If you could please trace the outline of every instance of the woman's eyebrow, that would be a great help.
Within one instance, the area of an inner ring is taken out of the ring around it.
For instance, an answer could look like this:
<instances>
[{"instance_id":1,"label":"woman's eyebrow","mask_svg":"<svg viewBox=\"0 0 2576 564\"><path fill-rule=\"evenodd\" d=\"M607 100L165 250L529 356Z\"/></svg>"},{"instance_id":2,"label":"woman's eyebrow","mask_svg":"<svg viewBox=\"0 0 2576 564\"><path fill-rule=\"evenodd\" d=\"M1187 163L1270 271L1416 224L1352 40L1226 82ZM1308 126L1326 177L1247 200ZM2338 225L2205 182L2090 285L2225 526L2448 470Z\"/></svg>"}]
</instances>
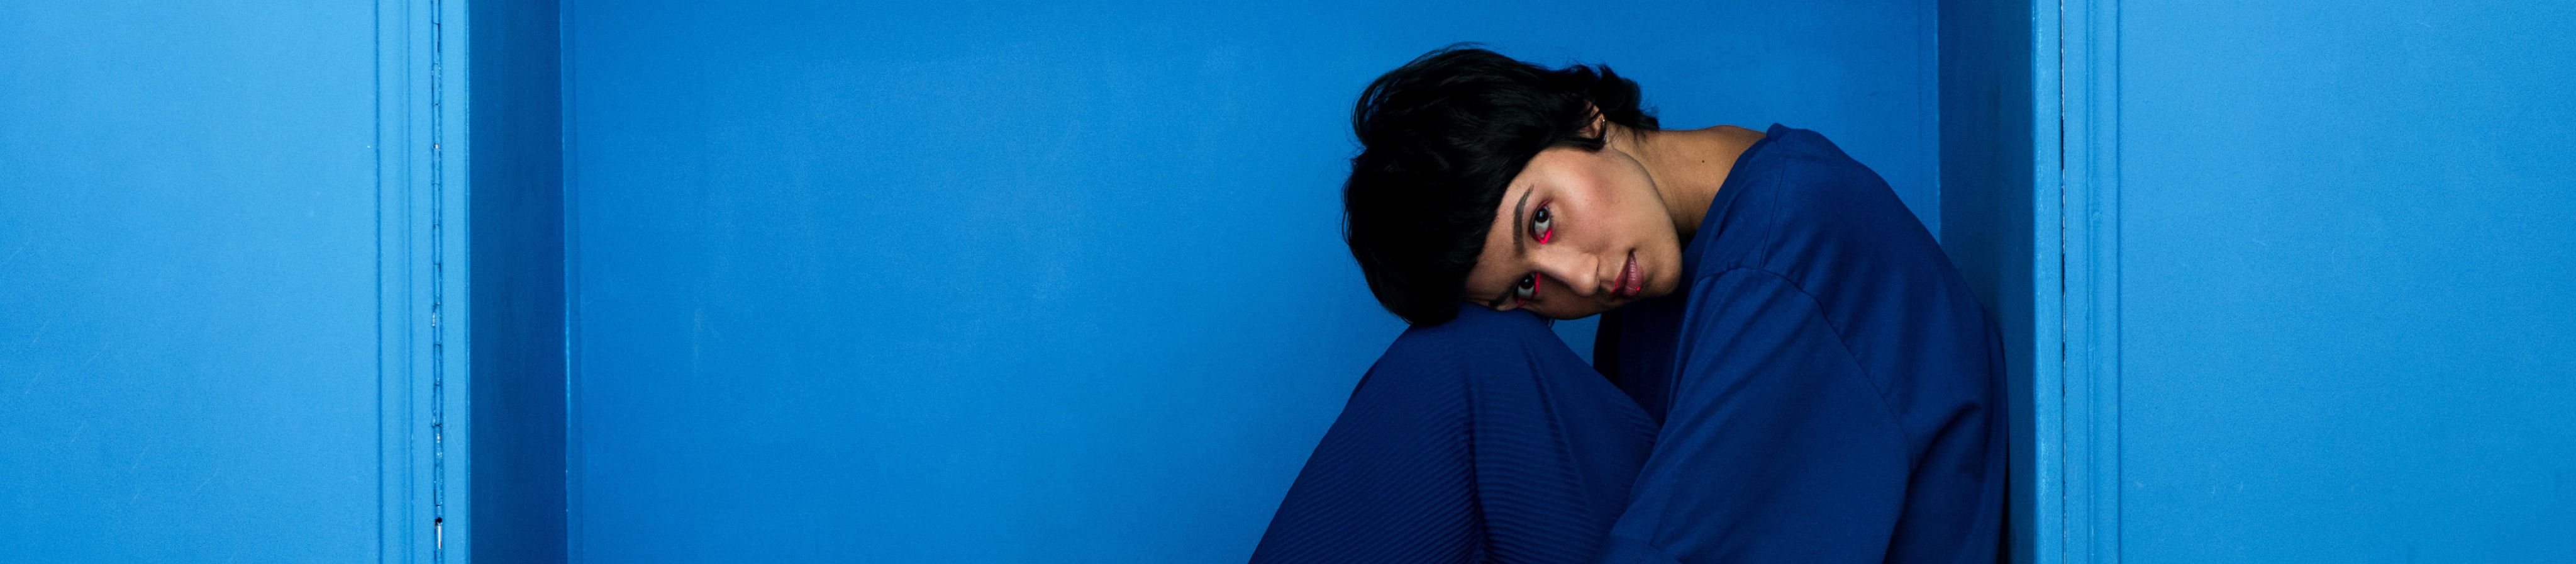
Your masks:
<instances>
[{"instance_id":1,"label":"woman's eyebrow","mask_svg":"<svg viewBox=\"0 0 2576 564\"><path fill-rule=\"evenodd\" d=\"M1513 220L1511 224L1513 231L1512 238L1515 248L1515 257L1525 255L1525 244L1522 239L1522 217L1527 200L1534 191L1534 187L1523 190L1523 195L1516 203L1513 212Z\"/></svg>"},{"instance_id":2,"label":"woman's eyebrow","mask_svg":"<svg viewBox=\"0 0 2576 564\"><path fill-rule=\"evenodd\" d=\"M1514 297L1517 290L1518 283L1515 281L1509 283L1492 297L1485 301L1486 306L1490 309L1499 309L1504 302Z\"/></svg>"},{"instance_id":3,"label":"woman's eyebrow","mask_svg":"<svg viewBox=\"0 0 2576 564\"><path fill-rule=\"evenodd\" d=\"M1517 200L1513 209L1513 219L1510 225L1512 232L1510 237L1514 243L1515 250L1514 257L1524 256L1526 251L1521 231L1521 223L1527 200L1534 191L1534 187L1529 187L1524 189L1521 197ZM1517 283L1507 287L1485 303L1489 309L1498 308L1506 297L1510 296L1516 287Z\"/></svg>"}]
</instances>

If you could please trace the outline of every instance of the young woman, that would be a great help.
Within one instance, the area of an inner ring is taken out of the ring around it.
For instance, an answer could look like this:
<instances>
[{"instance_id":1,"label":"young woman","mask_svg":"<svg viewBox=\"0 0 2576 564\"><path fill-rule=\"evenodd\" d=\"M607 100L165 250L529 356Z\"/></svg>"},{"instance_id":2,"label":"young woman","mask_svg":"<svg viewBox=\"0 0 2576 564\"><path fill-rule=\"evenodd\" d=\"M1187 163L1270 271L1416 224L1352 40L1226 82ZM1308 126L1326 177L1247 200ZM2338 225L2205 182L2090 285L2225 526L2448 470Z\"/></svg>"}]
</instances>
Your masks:
<instances>
[{"instance_id":1,"label":"young woman","mask_svg":"<svg viewBox=\"0 0 2576 564\"><path fill-rule=\"evenodd\" d=\"M1542 68L1479 49L1450 48L1420 57L1369 85L1353 117L1362 146L1345 187L1347 242L1379 302L1414 325L1368 373L1292 488L1255 555L1255 561L1993 562L1999 545L2003 494L1999 341L1992 324L1928 233L1878 176L1814 132L1783 127L1664 130L1641 105L1637 87L1602 67ZM1586 368L1534 317L1573 318L1604 313L1597 373Z\"/></svg>"}]
</instances>

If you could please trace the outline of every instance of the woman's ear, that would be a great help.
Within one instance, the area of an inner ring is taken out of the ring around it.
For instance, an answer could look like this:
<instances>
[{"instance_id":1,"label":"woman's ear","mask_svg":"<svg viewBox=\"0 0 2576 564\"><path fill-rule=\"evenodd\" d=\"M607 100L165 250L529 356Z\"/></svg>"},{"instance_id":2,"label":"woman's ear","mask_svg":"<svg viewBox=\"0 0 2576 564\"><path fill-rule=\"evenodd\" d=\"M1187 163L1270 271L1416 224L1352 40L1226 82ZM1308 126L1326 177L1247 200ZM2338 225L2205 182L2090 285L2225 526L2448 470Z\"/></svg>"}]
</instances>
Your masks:
<instances>
[{"instance_id":1,"label":"woman's ear","mask_svg":"<svg viewBox=\"0 0 2576 564\"><path fill-rule=\"evenodd\" d=\"M1595 106L1587 104L1588 113L1591 117L1583 132L1585 137L1606 138L1607 132L1606 116Z\"/></svg>"}]
</instances>

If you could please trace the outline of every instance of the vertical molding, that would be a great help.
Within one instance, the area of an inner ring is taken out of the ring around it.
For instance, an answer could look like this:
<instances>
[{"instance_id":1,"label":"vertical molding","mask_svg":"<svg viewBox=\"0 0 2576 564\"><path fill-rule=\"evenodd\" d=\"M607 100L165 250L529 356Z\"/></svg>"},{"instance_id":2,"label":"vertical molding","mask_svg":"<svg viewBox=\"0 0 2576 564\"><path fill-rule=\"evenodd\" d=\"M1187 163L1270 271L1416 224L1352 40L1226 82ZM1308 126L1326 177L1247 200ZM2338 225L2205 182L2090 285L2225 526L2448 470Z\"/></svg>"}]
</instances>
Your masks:
<instances>
[{"instance_id":1,"label":"vertical molding","mask_svg":"<svg viewBox=\"0 0 2576 564\"><path fill-rule=\"evenodd\" d=\"M439 338L433 362L440 369L433 381L434 479L433 497L439 514L432 563L471 561L473 532L472 505L473 447L472 404L472 252L469 235L472 231L472 128L470 0L427 0L427 11L435 15L428 29L432 46L432 157L439 178L433 182L434 218L433 239L437 244L432 254L438 291L433 298L441 313L432 317L433 334Z\"/></svg>"},{"instance_id":2,"label":"vertical molding","mask_svg":"<svg viewBox=\"0 0 2576 564\"><path fill-rule=\"evenodd\" d=\"M2072 540L2079 533L2070 515L2080 511L2069 491L2070 477L2079 470L2067 462L2071 444L2066 351L2065 208L2065 68L2066 6L2061 2L2031 2L2032 31L2027 48L2031 54L2031 188L2031 335L2028 342L2035 347L2029 400L2033 413L2033 517L2032 563L2059 564L2084 561L2084 549Z\"/></svg>"},{"instance_id":3,"label":"vertical molding","mask_svg":"<svg viewBox=\"0 0 2576 564\"><path fill-rule=\"evenodd\" d=\"M425 486L424 466L417 463L416 424L423 415L413 408L417 359L426 356L415 344L415 320L426 313L413 311L415 303L425 303L425 297L416 298L414 268L414 192L425 192L426 146L414 147L415 95L424 85L415 86L412 6L410 0L379 0L376 5L376 100L377 225L379 418L379 562L390 564L422 561L422 548L436 542L427 518L420 494Z\"/></svg>"},{"instance_id":4,"label":"vertical molding","mask_svg":"<svg viewBox=\"0 0 2576 564\"><path fill-rule=\"evenodd\" d=\"M2065 194L2065 68L2066 6L2060 2L2033 2L2032 65L2032 200L2032 345L2043 348L2034 357L2031 393L2034 440L2034 523L2039 530L2033 542L2033 561L2038 564L2060 564L2086 561L2084 547L2074 541L2080 532L2070 515L2082 511L2068 487L2079 470L2069 463L2071 418L2082 411L2070 414L2066 363Z\"/></svg>"},{"instance_id":5,"label":"vertical molding","mask_svg":"<svg viewBox=\"0 0 2576 564\"><path fill-rule=\"evenodd\" d=\"M2059 15L2057 95L2060 149L2056 165L2058 226L2061 252L2061 378L2063 488L2066 562L2115 563L2120 560L2120 497L2121 491L2119 299L2118 0L2064 0Z\"/></svg>"},{"instance_id":6,"label":"vertical molding","mask_svg":"<svg viewBox=\"0 0 2576 564\"><path fill-rule=\"evenodd\" d=\"M379 0L376 5L376 176L377 210L379 490L378 515L380 563L440 562L447 550L463 550L467 538L461 519L440 518L466 515L467 434L467 320L465 182L468 176L462 106L444 107L447 100L461 100L464 73L461 24L462 1Z\"/></svg>"}]
</instances>

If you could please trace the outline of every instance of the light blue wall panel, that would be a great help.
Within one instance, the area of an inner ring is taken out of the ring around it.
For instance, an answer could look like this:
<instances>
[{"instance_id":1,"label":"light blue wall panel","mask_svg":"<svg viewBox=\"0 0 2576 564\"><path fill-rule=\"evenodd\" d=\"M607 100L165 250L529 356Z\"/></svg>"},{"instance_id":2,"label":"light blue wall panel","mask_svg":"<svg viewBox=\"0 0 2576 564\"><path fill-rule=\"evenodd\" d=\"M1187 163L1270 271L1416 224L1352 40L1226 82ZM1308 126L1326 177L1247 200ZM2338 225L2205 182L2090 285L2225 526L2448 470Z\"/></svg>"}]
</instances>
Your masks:
<instances>
[{"instance_id":1,"label":"light blue wall panel","mask_svg":"<svg viewBox=\"0 0 2576 564\"><path fill-rule=\"evenodd\" d=\"M361 562L380 556L380 317L378 13L373 3L243 6L148 3L0 2L0 111L0 556L10 562Z\"/></svg>"},{"instance_id":2,"label":"light blue wall panel","mask_svg":"<svg viewBox=\"0 0 2576 564\"><path fill-rule=\"evenodd\" d=\"M1336 235L1350 104L1366 82L1419 53L1453 41L1478 40L1546 64L1601 60L1636 78L1673 126L1788 124L1821 130L1886 175L1929 224L1937 206L1931 3L1854 2L1579 7L1557 3L1066 4L999 2L860 8L834 2L577 2L565 7L567 178L574 335L572 549L582 561L1226 561L1246 556L1296 471L1364 369L1402 327L1374 305Z\"/></svg>"},{"instance_id":3,"label":"light blue wall panel","mask_svg":"<svg viewBox=\"0 0 2576 564\"><path fill-rule=\"evenodd\" d=\"M2566 156L2576 145L2576 5L2560 2L2222 2L2157 0L2092 4L2117 33L2094 35L2093 71L2115 90L2082 150L2111 156L2092 189L2109 194L2091 261L2107 265L2108 371L2094 375L2116 383L2116 462L2094 471L2116 494L2116 548L2100 552L2136 562L2558 562L2576 555L2576 317L2576 160Z\"/></svg>"}]
</instances>

